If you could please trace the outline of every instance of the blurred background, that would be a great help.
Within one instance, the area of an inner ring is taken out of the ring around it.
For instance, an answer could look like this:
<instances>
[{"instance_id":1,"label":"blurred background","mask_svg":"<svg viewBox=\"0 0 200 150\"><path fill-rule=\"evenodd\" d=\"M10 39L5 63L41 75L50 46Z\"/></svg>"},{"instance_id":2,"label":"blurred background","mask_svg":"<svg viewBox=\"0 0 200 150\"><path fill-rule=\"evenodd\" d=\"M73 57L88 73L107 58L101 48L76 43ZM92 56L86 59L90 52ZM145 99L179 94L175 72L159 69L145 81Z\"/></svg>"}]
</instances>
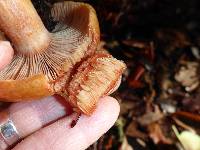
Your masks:
<instances>
[{"instance_id":1,"label":"blurred background","mask_svg":"<svg viewBox=\"0 0 200 150\"><path fill-rule=\"evenodd\" d=\"M102 0L81 0L90 4L96 9L99 20L101 31L101 42L98 49L109 51L115 57L122 60L127 64L127 69L123 75L121 87L112 96L118 99L121 106L121 110L119 118L113 128L89 148L87 150L184 150L200 150L200 147L194 147L200 140L200 89L199 85L200 51L200 0ZM51 30L54 24L51 20L49 13L51 4L59 0L32 0L39 13L49 30Z\"/></svg>"}]
</instances>

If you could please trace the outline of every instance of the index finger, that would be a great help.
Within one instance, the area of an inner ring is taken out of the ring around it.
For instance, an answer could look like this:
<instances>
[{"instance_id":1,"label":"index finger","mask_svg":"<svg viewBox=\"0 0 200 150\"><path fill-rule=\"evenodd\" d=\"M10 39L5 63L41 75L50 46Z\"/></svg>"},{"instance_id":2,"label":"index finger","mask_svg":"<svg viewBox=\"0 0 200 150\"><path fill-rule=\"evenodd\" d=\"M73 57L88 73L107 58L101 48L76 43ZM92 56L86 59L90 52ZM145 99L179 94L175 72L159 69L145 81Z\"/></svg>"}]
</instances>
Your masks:
<instances>
[{"instance_id":1,"label":"index finger","mask_svg":"<svg viewBox=\"0 0 200 150\"><path fill-rule=\"evenodd\" d=\"M0 70L4 68L7 64L9 64L13 57L14 52L12 47L10 43L11 42L5 41L0 41Z\"/></svg>"}]
</instances>

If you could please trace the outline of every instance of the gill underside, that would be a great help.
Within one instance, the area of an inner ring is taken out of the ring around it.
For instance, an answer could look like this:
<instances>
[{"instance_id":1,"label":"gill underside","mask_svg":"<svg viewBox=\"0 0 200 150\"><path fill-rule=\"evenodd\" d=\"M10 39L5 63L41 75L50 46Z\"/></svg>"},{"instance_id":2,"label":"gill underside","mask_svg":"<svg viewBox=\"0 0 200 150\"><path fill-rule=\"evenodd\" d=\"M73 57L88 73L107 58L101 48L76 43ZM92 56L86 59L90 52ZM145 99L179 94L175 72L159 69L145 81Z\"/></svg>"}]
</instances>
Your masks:
<instances>
[{"instance_id":1,"label":"gill underside","mask_svg":"<svg viewBox=\"0 0 200 150\"><path fill-rule=\"evenodd\" d=\"M52 39L49 46L47 50L41 53L33 54L35 55L26 56L22 54L16 54L13 59L12 61L7 67L0 71L0 80L13 80L24 79L24 78L33 76L37 74L42 74L47 75L47 76L50 80L55 79L66 71L68 70L64 70L65 63L66 65L67 63L69 68L73 66L77 59L83 57L85 52L83 49L87 50L87 46L89 42L89 38L83 36L80 32L73 29L68 28L67 30L62 31L52 34ZM67 32L69 33L64 33Z\"/></svg>"}]
</instances>

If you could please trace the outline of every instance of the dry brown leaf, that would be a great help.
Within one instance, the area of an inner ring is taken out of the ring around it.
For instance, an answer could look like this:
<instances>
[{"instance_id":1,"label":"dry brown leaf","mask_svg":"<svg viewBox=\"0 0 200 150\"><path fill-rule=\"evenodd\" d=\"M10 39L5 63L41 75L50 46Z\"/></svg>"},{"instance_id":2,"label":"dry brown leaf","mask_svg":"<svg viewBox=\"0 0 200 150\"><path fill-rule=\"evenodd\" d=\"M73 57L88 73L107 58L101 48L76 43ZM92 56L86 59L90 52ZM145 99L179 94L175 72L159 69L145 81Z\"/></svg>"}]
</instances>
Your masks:
<instances>
[{"instance_id":1,"label":"dry brown leaf","mask_svg":"<svg viewBox=\"0 0 200 150\"><path fill-rule=\"evenodd\" d=\"M172 144L172 141L168 138L164 136L166 135L164 135L162 130L159 125L160 124L154 123L148 126L149 134L150 138L152 139L155 144L161 143L166 144Z\"/></svg>"},{"instance_id":2,"label":"dry brown leaf","mask_svg":"<svg viewBox=\"0 0 200 150\"><path fill-rule=\"evenodd\" d=\"M160 111L158 106L155 106L155 111L153 112L148 112L139 118L138 117L138 121L142 126L146 126L150 124L159 120L164 117L163 113Z\"/></svg>"},{"instance_id":3,"label":"dry brown leaf","mask_svg":"<svg viewBox=\"0 0 200 150\"><path fill-rule=\"evenodd\" d=\"M179 71L175 74L175 80L179 82L183 86L184 86L186 91L192 91L198 87L199 85L199 77L197 72L199 65L197 62L185 62L186 64L180 67Z\"/></svg>"},{"instance_id":4,"label":"dry brown leaf","mask_svg":"<svg viewBox=\"0 0 200 150\"><path fill-rule=\"evenodd\" d=\"M120 110L120 115L126 114L129 110L133 109L135 106L134 102L132 101L124 100L126 101L123 101L120 105L121 109Z\"/></svg>"},{"instance_id":5,"label":"dry brown leaf","mask_svg":"<svg viewBox=\"0 0 200 150\"><path fill-rule=\"evenodd\" d=\"M136 122L132 121L129 125L126 131L126 135L130 136L131 137L135 137L143 139L146 139L147 138L146 134L142 132L137 129L137 125Z\"/></svg>"}]
</instances>

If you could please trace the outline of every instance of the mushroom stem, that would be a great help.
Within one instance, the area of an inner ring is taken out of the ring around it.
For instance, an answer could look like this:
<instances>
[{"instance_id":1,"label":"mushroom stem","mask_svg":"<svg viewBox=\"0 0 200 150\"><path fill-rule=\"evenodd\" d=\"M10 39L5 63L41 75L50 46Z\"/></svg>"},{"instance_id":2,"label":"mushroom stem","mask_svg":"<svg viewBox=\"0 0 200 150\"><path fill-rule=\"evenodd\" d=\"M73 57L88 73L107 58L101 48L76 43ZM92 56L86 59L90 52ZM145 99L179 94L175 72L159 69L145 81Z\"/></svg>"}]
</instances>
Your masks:
<instances>
[{"instance_id":1,"label":"mushroom stem","mask_svg":"<svg viewBox=\"0 0 200 150\"><path fill-rule=\"evenodd\" d=\"M30 0L0 0L0 30L4 32L14 45L15 49L17 52L22 54L29 55L35 54L45 50L48 46L50 42L50 35L49 33L43 24L35 9L32 4Z\"/></svg>"}]
</instances>

